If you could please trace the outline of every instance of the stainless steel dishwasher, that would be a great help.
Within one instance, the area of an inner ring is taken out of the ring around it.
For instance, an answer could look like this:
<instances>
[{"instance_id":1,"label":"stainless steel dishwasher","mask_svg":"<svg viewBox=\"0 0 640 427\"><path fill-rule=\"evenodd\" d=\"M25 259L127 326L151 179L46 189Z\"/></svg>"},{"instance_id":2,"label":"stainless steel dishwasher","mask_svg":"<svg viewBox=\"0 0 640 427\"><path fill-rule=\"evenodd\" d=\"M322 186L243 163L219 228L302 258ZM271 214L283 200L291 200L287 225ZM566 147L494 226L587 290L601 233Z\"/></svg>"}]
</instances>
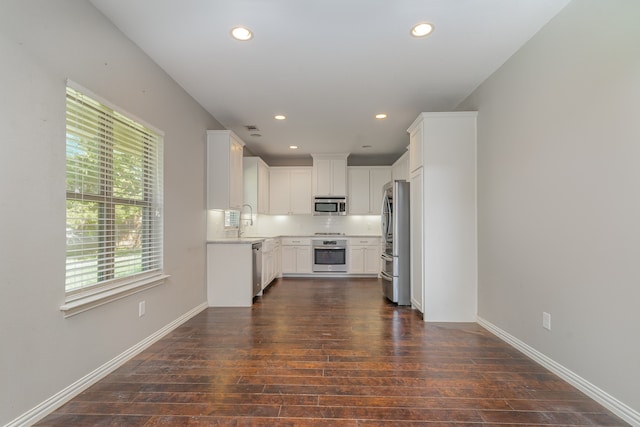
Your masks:
<instances>
[{"instance_id":1,"label":"stainless steel dishwasher","mask_svg":"<svg viewBox=\"0 0 640 427\"><path fill-rule=\"evenodd\" d=\"M262 243L261 242L257 243L252 243L252 280L253 296L258 295L262 290Z\"/></svg>"}]
</instances>

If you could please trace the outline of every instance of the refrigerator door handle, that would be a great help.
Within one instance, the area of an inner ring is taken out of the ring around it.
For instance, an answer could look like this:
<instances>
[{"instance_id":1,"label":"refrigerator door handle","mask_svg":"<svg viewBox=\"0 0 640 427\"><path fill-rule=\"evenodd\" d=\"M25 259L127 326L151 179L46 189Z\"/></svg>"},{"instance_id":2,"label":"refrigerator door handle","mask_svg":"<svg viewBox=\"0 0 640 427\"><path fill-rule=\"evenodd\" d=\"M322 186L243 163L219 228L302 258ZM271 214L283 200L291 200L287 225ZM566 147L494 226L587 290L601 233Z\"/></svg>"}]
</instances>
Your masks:
<instances>
[{"instance_id":1,"label":"refrigerator door handle","mask_svg":"<svg viewBox=\"0 0 640 427\"><path fill-rule=\"evenodd\" d=\"M380 275L382 279L388 281L392 282L393 280L393 276L391 276L387 273L385 272L381 272Z\"/></svg>"}]
</instances>

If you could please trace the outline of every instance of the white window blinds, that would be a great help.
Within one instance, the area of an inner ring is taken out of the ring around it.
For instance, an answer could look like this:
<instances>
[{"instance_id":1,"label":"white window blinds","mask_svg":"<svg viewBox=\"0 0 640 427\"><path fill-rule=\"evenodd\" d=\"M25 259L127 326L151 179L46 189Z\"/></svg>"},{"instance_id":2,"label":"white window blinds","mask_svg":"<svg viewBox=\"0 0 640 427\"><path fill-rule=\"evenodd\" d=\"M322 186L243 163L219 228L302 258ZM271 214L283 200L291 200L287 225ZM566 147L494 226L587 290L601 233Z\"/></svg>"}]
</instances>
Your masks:
<instances>
[{"instance_id":1,"label":"white window blinds","mask_svg":"<svg viewBox=\"0 0 640 427\"><path fill-rule=\"evenodd\" d=\"M161 134L133 120L104 104L71 87L67 87L66 112L66 294L107 286L113 286L161 273L162 268L163 243L162 180L162 138Z\"/></svg>"}]
</instances>

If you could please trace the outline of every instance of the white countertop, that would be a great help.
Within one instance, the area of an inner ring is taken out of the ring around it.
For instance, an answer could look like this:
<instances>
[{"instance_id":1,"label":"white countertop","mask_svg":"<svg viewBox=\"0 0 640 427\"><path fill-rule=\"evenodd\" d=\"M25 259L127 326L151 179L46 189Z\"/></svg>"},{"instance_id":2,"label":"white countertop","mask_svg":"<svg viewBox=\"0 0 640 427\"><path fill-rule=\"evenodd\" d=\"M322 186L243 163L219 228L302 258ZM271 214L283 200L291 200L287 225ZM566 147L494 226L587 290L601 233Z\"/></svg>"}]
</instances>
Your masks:
<instances>
[{"instance_id":1,"label":"white countertop","mask_svg":"<svg viewBox=\"0 0 640 427\"><path fill-rule=\"evenodd\" d=\"M250 244L262 242L267 239L272 238L292 237L311 238L321 239L326 238L380 238L380 235L341 235L337 234L333 235L322 235L294 234L292 235L283 235L263 237L242 237L238 238L234 237L213 239L206 242L208 244Z\"/></svg>"}]
</instances>

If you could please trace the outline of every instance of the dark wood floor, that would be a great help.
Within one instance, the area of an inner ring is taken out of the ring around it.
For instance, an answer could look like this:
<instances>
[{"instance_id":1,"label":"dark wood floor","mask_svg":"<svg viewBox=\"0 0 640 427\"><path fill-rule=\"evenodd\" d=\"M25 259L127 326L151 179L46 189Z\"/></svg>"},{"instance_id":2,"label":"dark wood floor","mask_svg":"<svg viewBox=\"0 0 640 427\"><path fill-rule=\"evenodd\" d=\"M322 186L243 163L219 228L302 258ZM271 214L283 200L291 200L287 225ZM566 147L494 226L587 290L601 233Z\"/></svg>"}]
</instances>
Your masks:
<instances>
[{"instance_id":1,"label":"dark wood floor","mask_svg":"<svg viewBox=\"0 0 640 427\"><path fill-rule=\"evenodd\" d=\"M107 377L40 422L40 426L364 426L473 425L590 425L616 426L627 425L595 402L475 324L426 324L409 307L397 307L383 300L377 281L368 279L286 280L277 281L251 308L211 308L198 315Z\"/></svg>"}]
</instances>

